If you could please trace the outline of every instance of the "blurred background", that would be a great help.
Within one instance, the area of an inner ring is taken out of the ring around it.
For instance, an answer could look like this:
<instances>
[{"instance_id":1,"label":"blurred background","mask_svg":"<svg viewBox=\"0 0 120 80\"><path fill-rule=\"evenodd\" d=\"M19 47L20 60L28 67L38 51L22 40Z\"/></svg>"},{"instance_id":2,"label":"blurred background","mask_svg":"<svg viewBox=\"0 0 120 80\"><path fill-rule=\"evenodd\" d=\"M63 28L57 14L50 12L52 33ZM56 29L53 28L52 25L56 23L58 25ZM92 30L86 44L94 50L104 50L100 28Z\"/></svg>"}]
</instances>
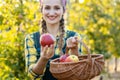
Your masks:
<instances>
[{"instance_id":1,"label":"blurred background","mask_svg":"<svg viewBox=\"0 0 120 80\"><path fill-rule=\"evenodd\" d=\"M65 16L66 22L66 27L67 29L76 31L80 33L83 39L83 40L88 46L93 54L103 54L105 58L105 69L101 75L97 77L96 77L92 80L120 80L120 0L68 0L67 9ZM25 71L25 60L24 55L25 57L24 50L24 40L26 35L33 32L38 31L40 28L41 13L40 12L40 5L39 0L0 0L0 80L30 80ZM86 54L86 51L83 47L83 54Z\"/></svg>"}]
</instances>

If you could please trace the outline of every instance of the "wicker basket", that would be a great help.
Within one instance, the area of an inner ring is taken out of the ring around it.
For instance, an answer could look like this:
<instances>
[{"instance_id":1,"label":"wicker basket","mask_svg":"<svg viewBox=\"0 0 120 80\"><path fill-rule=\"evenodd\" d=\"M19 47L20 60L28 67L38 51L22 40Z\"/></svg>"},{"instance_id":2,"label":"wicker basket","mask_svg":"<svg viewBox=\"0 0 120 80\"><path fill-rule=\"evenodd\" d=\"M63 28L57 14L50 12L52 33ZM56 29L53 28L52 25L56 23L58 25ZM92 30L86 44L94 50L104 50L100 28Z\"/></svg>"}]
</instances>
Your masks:
<instances>
[{"instance_id":1,"label":"wicker basket","mask_svg":"<svg viewBox=\"0 0 120 80\"><path fill-rule=\"evenodd\" d=\"M87 50L88 54L86 55L80 55L78 56L80 61L78 62L59 62L59 58L55 59L50 62L50 71L54 77L58 79L59 80L89 80L96 76L100 74L104 67L104 56L101 54L90 54L90 49L81 41L80 41Z\"/></svg>"}]
</instances>

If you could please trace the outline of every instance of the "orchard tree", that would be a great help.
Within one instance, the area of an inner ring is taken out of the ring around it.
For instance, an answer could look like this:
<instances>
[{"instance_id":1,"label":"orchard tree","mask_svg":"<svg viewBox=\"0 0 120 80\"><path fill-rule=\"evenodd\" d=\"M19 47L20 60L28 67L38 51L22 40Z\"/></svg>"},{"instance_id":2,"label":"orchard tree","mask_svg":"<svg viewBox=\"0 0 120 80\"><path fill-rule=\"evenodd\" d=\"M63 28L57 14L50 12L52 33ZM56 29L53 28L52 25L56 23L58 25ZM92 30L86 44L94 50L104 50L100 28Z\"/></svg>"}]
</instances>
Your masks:
<instances>
[{"instance_id":1,"label":"orchard tree","mask_svg":"<svg viewBox=\"0 0 120 80\"><path fill-rule=\"evenodd\" d=\"M120 22L119 15L120 15L119 11L120 5L120 1L116 0L103 0L105 1L99 0L84 0L84 2L82 3L78 3L78 1L76 0L73 1L72 0L69 9L70 7L69 18L69 22L68 27L69 29L78 31L81 35L82 33L84 39L92 51L92 53L95 53L102 54L106 57L104 58L108 61L113 55L117 58L115 59L117 62L117 59L120 55L119 49L120 51L120 46L118 45L120 41L119 35L120 31L119 32L120 26L119 20ZM117 63L116 61L115 63ZM115 69L116 71L116 68Z\"/></svg>"},{"instance_id":2,"label":"orchard tree","mask_svg":"<svg viewBox=\"0 0 120 80\"><path fill-rule=\"evenodd\" d=\"M115 0L114 5L113 18L112 22L113 22L111 26L112 26L110 30L111 35L113 40L112 39L113 43L113 48L112 46L113 50L114 51L111 51L115 57L115 69L114 69L116 73L117 71L117 62L118 60L116 59L120 57L120 44L119 46L120 42L120 36L119 38L120 34L120 22L119 24L120 20L119 18L120 14L120 11L119 13L120 7L120 1L116 0Z\"/></svg>"},{"instance_id":3,"label":"orchard tree","mask_svg":"<svg viewBox=\"0 0 120 80\"><path fill-rule=\"evenodd\" d=\"M17 80L18 79L22 80L25 79L29 80L29 77L27 77L27 73L25 71L25 63L24 46L24 41L26 34L31 33L34 31L38 31L39 27L39 22L41 18L41 16L39 8L39 2L30 0L1 0L0 3L0 65L1 63L0 72L0 79L3 80L9 80L13 79Z\"/></svg>"}]
</instances>

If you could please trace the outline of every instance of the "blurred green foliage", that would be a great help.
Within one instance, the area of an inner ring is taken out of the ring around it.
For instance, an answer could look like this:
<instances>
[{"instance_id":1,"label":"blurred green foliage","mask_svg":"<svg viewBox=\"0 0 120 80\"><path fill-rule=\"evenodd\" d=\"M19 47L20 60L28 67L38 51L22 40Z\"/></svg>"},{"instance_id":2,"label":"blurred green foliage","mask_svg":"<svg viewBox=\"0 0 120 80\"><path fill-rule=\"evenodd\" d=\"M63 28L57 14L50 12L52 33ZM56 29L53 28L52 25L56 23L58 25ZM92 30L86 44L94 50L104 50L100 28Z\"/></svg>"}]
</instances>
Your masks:
<instances>
[{"instance_id":1,"label":"blurred green foliage","mask_svg":"<svg viewBox=\"0 0 120 80\"><path fill-rule=\"evenodd\" d=\"M15 80L18 79L22 80L25 79L29 80L29 77L27 77L27 72L26 74L25 69L24 46L24 39L26 35L26 34L30 33L39 29L39 27L41 16L39 8L39 2L35 1L21 0L2 0L4 1L0 1L0 65L1 63L0 70L0 80L7 80L11 79Z\"/></svg>"},{"instance_id":2,"label":"blurred green foliage","mask_svg":"<svg viewBox=\"0 0 120 80\"><path fill-rule=\"evenodd\" d=\"M42 15L41 17L39 2L34 0L1 0L0 3L0 65L1 63L0 70L0 80L12 80L10 79L17 80L21 80L26 79L24 80L29 80L29 77L27 77L27 73L25 72L24 43L24 39L26 35L27 34L31 33L40 29L40 22ZM71 0L69 5L68 3L68 8L66 16L67 16L67 26L66 24L67 29L73 30L79 32L83 37L83 39L90 48L92 53L104 54L106 59L109 59L111 56L120 57L120 30L120 17L119 19L120 13L120 1L118 0L103 0L105 1L99 0L86 0L82 3L80 3L76 0Z\"/></svg>"},{"instance_id":3,"label":"blurred green foliage","mask_svg":"<svg viewBox=\"0 0 120 80\"><path fill-rule=\"evenodd\" d=\"M118 44L120 44L120 36L119 38L120 32L120 25L119 20L120 22L119 14L120 16L120 1L116 0L103 0L105 1L99 0L84 0L84 2L82 3L78 3L78 0L74 0L69 6L70 6L69 15L69 23L68 25L70 29L75 30L82 34L84 39L90 48L92 52L93 53L104 54L105 58L108 59L113 55L118 58L119 56L120 58L120 51L119 47L120 47Z\"/></svg>"}]
</instances>

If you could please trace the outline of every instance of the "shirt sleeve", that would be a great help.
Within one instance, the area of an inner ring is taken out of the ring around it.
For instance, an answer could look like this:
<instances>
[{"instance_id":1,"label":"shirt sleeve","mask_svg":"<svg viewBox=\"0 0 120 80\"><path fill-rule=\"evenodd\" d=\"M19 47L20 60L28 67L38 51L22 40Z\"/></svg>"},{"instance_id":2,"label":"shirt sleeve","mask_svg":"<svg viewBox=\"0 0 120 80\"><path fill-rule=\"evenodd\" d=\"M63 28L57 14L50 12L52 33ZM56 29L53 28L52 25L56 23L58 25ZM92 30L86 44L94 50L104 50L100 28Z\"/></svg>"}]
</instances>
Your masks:
<instances>
[{"instance_id":1,"label":"shirt sleeve","mask_svg":"<svg viewBox=\"0 0 120 80\"><path fill-rule=\"evenodd\" d=\"M39 75L33 72L32 69L33 65L36 63L37 59L36 55L37 57L37 52L35 46L34 47L33 35L31 34L32 35L27 35L25 39L25 58L26 68L26 72L28 72L28 77L29 75L32 79L36 79L39 78L39 80L42 75Z\"/></svg>"}]
</instances>

